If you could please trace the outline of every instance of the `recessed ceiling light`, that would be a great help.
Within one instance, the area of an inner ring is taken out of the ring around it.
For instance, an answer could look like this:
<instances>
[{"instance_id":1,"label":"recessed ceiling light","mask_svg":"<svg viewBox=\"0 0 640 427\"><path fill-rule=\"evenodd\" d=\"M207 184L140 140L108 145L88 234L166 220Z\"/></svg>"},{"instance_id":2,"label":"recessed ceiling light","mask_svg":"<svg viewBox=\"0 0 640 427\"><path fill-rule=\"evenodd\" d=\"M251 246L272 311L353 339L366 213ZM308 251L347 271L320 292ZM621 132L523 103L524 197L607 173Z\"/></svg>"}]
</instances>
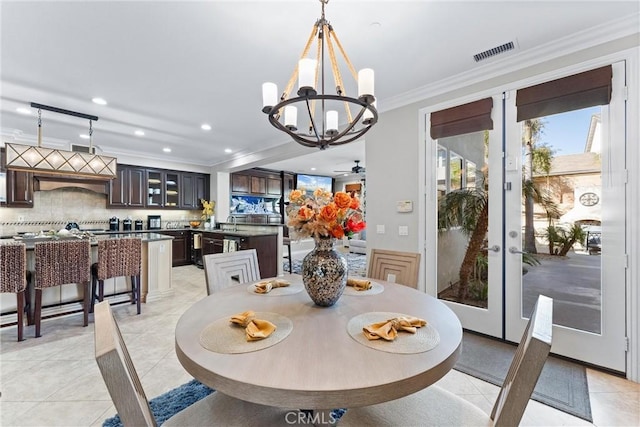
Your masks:
<instances>
[{"instance_id":1,"label":"recessed ceiling light","mask_svg":"<svg viewBox=\"0 0 640 427\"><path fill-rule=\"evenodd\" d=\"M171 148L166 147L162 149L164 150L163 151L167 153L170 153L172 151Z\"/></svg>"},{"instance_id":2,"label":"recessed ceiling light","mask_svg":"<svg viewBox=\"0 0 640 427\"><path fill-rule=\"evenodd\" d=\"M349 174L348 173L344 173L343 176L349 176Z\"/></svg>"},{"instance_id":3,"label":"recessed ceiling light","mask_svg":"<svg viewBox=\"0 0 640 427\"><path fill-rule=\"evenodd\" d=\"M31 114L31 110L27 108L21 107L20 107L16 109L17 112L21 114L29 115Z\"/></svg>"},{"instance_id":4,"label":"recessed ceiling light","mask_svg":"<svg viewBox=\"0 0 640 427\"><path fill-rule=\"evenodd\" d=\"M85 139L89 139L90 137L89 135L85 134L80 134L80 136L79 134L80 138Z\"/></svg>"},{"instance_id":5,"label":"recessed ceiling light","mask_svg":"<svg viewBox=\"0 0 640 427\"><path fill-rule=\"evenodd\" d=\"M92 102L93 102L99 105L107 105L107 101L105 99L98 97L94 97L93 99L92 97Z\"/></svg>"},{"instance_id":6,"label":"recessed ceiling light","mask_svg":"<svg viewBox=\"0 0 640 427\"><path fill-rule=\"evenodd\" d=\"M312 167L311 170L314 171L317 169L314 167Z\"/></svg>"},{"instance_id":7,"label":"recessed ceiling light","mask_svg":"<svg viewBox=\"0 0 640 427\"><path fill-rule=\"evenodd\" d=\"M145 132L141 130L137 130L133 133L137 136L144 136L145 134Z\"/></svg>"},{"instance_id":8,"label":"recessed ceiling light","mask_svg":"<svg viewBox=\"0 0 640 427\"><path fill-rule=\"evenodd\" d=\"M225 153L232 153L232 149L227 148L227 149L224 150Z\"/></svg>"},{"instance_id":9,"label":"recessed ceiling light","mask_svg":"<svg viewBox=\"0 0 640 427\"><path fill-rule=\"evenodd\" d=\"M211 129L211 125L205 123L201 125L201 129L206 131L210 131Z\"/></svg>"}]
</instances>

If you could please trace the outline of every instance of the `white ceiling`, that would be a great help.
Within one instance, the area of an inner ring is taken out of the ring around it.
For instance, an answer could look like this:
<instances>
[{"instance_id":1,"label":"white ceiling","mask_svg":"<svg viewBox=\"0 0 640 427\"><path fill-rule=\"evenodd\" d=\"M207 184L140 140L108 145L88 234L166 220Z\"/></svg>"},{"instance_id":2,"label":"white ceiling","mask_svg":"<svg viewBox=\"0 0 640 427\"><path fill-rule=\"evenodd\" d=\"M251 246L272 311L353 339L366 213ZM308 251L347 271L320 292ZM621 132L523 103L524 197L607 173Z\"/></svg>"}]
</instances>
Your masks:
<instances>
[{"instance_id":1,"label":"white ceiling","mask_svg":"<svg viewBox=\"0 0 640 427\"><path fill-rule=\"evenodd\" d=\"M15 111L34 102L100 116L94 127L94 142L104 153L205 166L243 162L242 158L260 158L259 151L286 143L298 155L297 145L270 125L261 110L261 83L274 80L281 90L288 79L314 23L321 13L319 0L271 1L235 1L192 2L164 1L81 2L37 1L0 3L1 43L0 129L3 141L36 141L36 111L27 117ZM459 74L477 72L487 63L508 60L533 49L638 13L638 1L371 1L331 0L326 8L326 15L356 68L374 67L379 111L400 103L414 91ZM357 159L366 167L365 141L324 150L304 148L302 158L260 165L267 168L331 175L337 170L349 170ZM44 145L68 147L69 143L87 145L78 135L89 131L85 120L43 111ZM515 42L515 50L476 64L471 56L510 41ZM93 104L90 98L98 96L108 100L106 107ZM199 127L208 122L213 128L208 133ZM133 135L138 128L146 133L143 138ZM164 146L173 149L169 155L162 151Z\"/></svg>"}]
</instances>

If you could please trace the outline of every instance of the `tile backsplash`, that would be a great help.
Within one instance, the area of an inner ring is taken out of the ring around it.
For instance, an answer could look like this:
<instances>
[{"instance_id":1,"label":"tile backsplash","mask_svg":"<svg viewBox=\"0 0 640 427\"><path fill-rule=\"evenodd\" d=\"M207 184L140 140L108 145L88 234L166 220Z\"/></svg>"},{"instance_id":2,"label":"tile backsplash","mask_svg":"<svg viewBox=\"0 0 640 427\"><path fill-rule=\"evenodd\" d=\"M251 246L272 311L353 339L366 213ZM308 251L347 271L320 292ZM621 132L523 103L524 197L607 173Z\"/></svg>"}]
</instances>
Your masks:
<instances>
[{"instance_id":1,"label":"tile backsplash","mask_svg":"<svg viewBox=\"0 0 640 427\"><path fill-rule=\"evenodd\" d=\"M78 223L80 228L109 229L109 218L115 216L122 220L129 217L133 220L142 219L146 230L147 215L161 215L163 226L169 222L174 226L185 225L192 219L200 219L200 210L131 209L106 209L107 195L79 188L66 188L48 191L37 191L33 193L34 208L12 208L0 207L0 236L9 236L21 232L38 232L42 230L57 229L63 228L70 221Z\"/></svg>"}]
</instances>

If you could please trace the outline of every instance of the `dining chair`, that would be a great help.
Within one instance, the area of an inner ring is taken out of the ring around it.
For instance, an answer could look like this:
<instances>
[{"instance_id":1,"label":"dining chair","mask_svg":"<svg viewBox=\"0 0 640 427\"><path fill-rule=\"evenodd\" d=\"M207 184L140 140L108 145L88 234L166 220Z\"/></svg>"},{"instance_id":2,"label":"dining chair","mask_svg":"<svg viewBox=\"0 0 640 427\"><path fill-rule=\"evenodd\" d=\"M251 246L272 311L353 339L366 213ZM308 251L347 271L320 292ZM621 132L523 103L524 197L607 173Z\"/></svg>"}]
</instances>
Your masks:
<instances>
[{"instance_id":1,"label":"dining chair","mask_svg":"<svg viewBox=\"0 0 640 427\"><path fill-rule=\"evenodd\" d=\"M97 258L97 262L91 265L92 284L91 313L94 308L95 300L103 301L104 297L104 281L111 278L122 277L129 277L131 284L131 304L137 304L137 314L141 314L141 288L140 283L141 261L142 244L140 238L129 237L123 238L106 239L98 241Z\"/></svg>"},{"instance_id":2,"label":"dining chair","mask_svg":"<svg viewBox=\"0 0 640 427\"><path fill-rule=\"evenodd\" d=\"M17 302L16 308L17 318L17 341L24 341L24 314L26 310L28 324L32 323L30 311L30 299L28 286L30 281L31 274L26 268L26 245L21 242L17 242L10 241L0 243L0 293L15 293Z\"/></svg>"},{"instance_id":3,"label":"dining chair","mask_svg":"<svg viewBox=\"0 0 640 427\"><path fill-rule=\"evenodd\" d=\"M226 288L234 284L254 282L261 279L259 267L257 259L257 253L255 249L248 249L239 251L204 255L203 260L207 290L207 294L210 295L215 292Z\"/></svg>"},{"instance_id":4,"label":"dining chair","mask_svg":"<svg viewBox=\"0 0 640 427\"><path fill-rule=\"evenodd\" d=\"M490 415L468 401L435 385L403 398L367 407L349 409L339 422L340 426L443 425L457 425L517 426L520 422L551 348L552 338L553 299L540 295L529 320Z\"/></svg>"},{"instance_id":5,"label":"dining chair","mask_svg":"<svg viewBox=\"0 0 640 427\"><path fill-rule=\"evenodd\" d=\"M421 255L417 253L403 252L378 249L372 249L370 253L370 258L368 272L367 276L371 278L393 282L415 288L417 288L419 276L420 259Z\"/></svg>"},{"instance_id":6,"label":"dining chair","mask_svg":"<svg viewBox=\"0 0 640 427\"><path fill-rule=\"evenodd\" d=\"M108 300L94 305L94 322L95 358L112 401L124 426L158 426L116 320ZM268 426L285 425L286 417L290 411L285 409L261 405L234 398L215 391L207 396L173 415L161 425L166 426L228 426L232 425L245 426ZM177 401L164 406L180 406Z\"/></svg>"},{"instance_id":7,"label":"dining chair","mask_svg":"<svg viewBox=\"0 0 640 427\"><path fill-rule=\"evenodd\" d=\"M91 260L89 239L75 239L44 242L38 242L34 243L35 263L35 337L41 337L42 299L42 289L75 283L83 288L83 325L88 326L90 302L90 288L89 290Z\"/></svg>"}]
</instances>

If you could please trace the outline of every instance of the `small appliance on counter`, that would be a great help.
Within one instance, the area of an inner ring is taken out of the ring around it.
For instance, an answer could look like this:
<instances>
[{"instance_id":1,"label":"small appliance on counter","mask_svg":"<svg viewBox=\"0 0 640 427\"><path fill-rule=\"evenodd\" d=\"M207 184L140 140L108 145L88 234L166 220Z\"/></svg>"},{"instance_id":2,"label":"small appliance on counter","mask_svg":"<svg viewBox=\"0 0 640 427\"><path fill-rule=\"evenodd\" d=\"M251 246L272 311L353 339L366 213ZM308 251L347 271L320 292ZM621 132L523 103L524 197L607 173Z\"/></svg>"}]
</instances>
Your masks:
<instances>
[{"instance_id":1,"label":"small appliance on counter","mask_svg":"<svg viewBox=\"0 0 640 427\"><path fill-rule=\"evenodd\" d=\"M132 229L132 219L130 218L128 218L123 220L123 231L131 231Z\"/></svg>"},{"instance_id":2,"label":"small appliance on counter","mask_svg":"<svg viewBox=\"0 0 640 427\"><path fill-rule=\"evenodd\" d=\"M136 219L134 223L135 230L138 231L142 231L143 229L143 220L141 219Z\"/></svg>"},{"instance_id":3,"label":"small appliance on counter","mask_svg":"<svg viewBox=\"0 0 640 427\"><path fill-rule=\"evenodd\" d=\"M119 231L120 222L118 218L114 216L115 217L111 217L109 221L109 231Z\"/></svg>"},{"instance_id":4,"label":"small appliance on counter","mask_svg":"<svg viewBox=\"0 0 640 427\"><path fill-rule=\"evenodd\" d=\"M148 218L147 223L148 221L147 229L150 230L156 230L161 229L161 216L159 215L148 215L147 218Z\"/></svg>"}]
</instances>

